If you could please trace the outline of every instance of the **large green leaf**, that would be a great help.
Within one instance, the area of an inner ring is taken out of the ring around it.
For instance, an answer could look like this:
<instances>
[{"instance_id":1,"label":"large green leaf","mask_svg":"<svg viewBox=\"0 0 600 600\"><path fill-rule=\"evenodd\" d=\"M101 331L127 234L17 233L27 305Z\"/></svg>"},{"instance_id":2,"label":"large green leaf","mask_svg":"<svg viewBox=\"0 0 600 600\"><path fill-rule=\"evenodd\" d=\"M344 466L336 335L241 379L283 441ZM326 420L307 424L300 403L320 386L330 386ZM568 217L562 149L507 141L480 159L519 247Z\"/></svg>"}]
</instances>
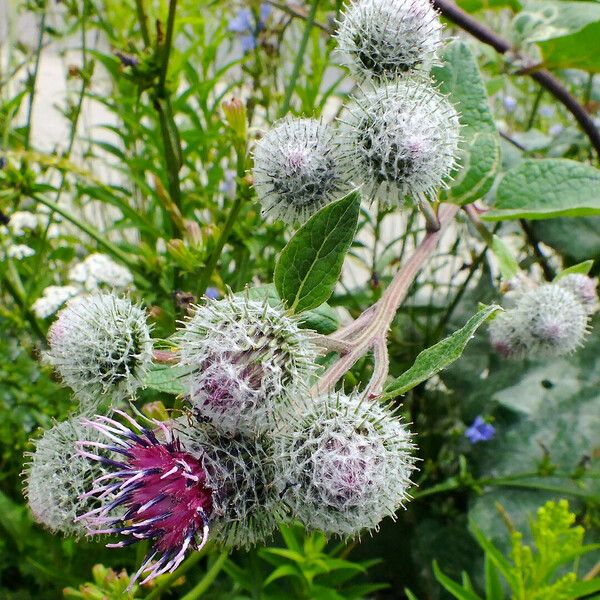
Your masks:
<instances>
[{"instance_id":1,"label":"large green leaf","mask_svg":"<svg viewBox=\"0 0 600 600\"><path fill-rule=\"evenodd\" d=\"M345 255L353 240L357 227L360 205L360 195L355 191L347 196L327 206L311 217L305 225L296 232L280 254L274 273L274 283L281 298L293 311L300 312L318 307L329 298L339 278Z\"/></svg>"},{"instance_id":2,"label":"large green leaf","mask_svg":"<svg viewBox=\"0 0 600 600\"><path fill-rule=\"evenodd\" d=\"M488 318L499 310L500 306L492 305L482 309L467 322L465 326L448 337L420 353L417 357L413 366L404 373L385 389L382 399L389 399L402 394L429 378L459 358L467 344L481 324L485 322Z\"/></svg>"},{"instance_id":3,"label":"large green leaf","mask_svg":"<svg viewBox=\"0 0 600 600\"><path fill-rule=\"evenodd\" d=\"M466 204L485 195L492 185L500 160L500 144L493 118L488 105L486 92L476 60L468 45L462 41L456 41L447 47L442 56L443 64L433 69L433 75L441 91L447 94L459 112L461 125L460 166L453 175L453 180L449 191L444 194L447 200L455 203Z\"/></svg>"},{"instance_id":4,"label":"large green leaf","mask_svg":"<svg viewBox=\"0 0 600 600\"><path fill-rule=\"evenodd\" d=\"M526 3L524 11L515 18L514 27L517 36L527 42L536 42L542 53L544 65L549 68L576 68L596 72L600 70L600 53L597 49L600 32L600 6L599 2L579 1L534 0Z\"/></svg>"},{"instance_id":5,"label":"large green leaf","mask_svg":"<svg viewBox=\"0 0 600 600\"><path fill-rule=\"evenodd\" d=\"M563 216L582 216L600 214L600 171L588 165L565 159L529 159L507 172L499 184L493 209L481 216L483 219L493 221L525 218L530 219L545 219Z\"/></svg>"},{"instance_id":6,"label":"large green leaf","mask_svg":"<svg viewBox=\"0 0 600 600\"><path fill-rule=\"evenodd\" d=\"M185 385L185 379L192 369L191 367L183 367L161 364L154 364L148 372L144 381L144 386L160 392L174 395L178 395L186 393L187 389Z\"/></svg>"},{"instance_id":7,"label":"large green leaf","mask_svg":"<svg viewBox=\"0 0 600 600\"><path fill-rule=\"evenodd\" d=\"M569 262L581 262L591 258L600 258L600 217L595 215L590 217L570 218L566 217L547 220L539 220L531 223L535 238L554 248L557 252L568 258Z\"/></svg>"}]
</instances>

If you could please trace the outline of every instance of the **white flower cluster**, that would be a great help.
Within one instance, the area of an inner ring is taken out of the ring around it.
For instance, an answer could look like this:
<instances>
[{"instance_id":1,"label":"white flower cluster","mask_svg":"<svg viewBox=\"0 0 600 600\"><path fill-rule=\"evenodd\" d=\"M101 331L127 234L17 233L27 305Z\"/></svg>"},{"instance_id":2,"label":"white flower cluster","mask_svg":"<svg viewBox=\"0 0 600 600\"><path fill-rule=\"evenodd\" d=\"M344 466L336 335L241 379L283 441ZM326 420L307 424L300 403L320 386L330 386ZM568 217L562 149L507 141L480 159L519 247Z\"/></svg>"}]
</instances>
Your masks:
<instances>
[{"instance_id":1,"label":"white flower cluster","mask_svg":"<svg viewBox=\"0 0 600 600\"><path fill-rule=\"evenodd\" d=\"M11 214L9 222L9 228L12 234L17 237L22 237L29 231L35 230L38 226L38 217L34 213L27 211L17 211Z\"/></svg>"},{"instance_id":2,"label":"white flower cluster","mask_svg":"<svg viewBox=\"0 0 600 600\"><path fill-rule=\"evenodd\" d=\"M42 296L37 299L31 306L34 313L40 318L46 318L54 314L70 299L76 296L81 292L80 288L72 285L60 286L51 285L44 289Z\"/></svg>"},{"instance_id":3,"label":"white flower cluster","mask_svg":"<svg viewBox=\"0 0 600 600\"><path fill-rule=\"evenodd\" d=\"M13 244L8 247L6 254L9 258L12 258L17 260L21 260L35 255L35 250L32 248L24 244Z\"/></svg>"},{"instance_id":4,"label":"white flower cluster","mask_svg":"<svg viewBox=\"0 0 600 600\"><path fill-rule=\"evenodd\" d=\"M587 334L589 317L598 309L598 300L595 280L580 274L570 274L550 284L545 284L533 289L526 289L520 294L517 289L511 292L511 308L495 318L490 325L490 334L491 344L498 353L507 358L522 359L527 357L538 358L561 356L572 352L581 346Z\"/></svg>"},{"instance_id":5,"label":"white flower cluster","mask_svg":"<svg viewBox=\"0 0 600 600\"><path fill-rule=\"evenodd\" d=\"M91 483L107 471L100 462L91 462L77 452L76 442L84 438L97 443L103 437L97 432L90 432L83 423L81 417L76 417L55 425L44 433L42 437L35 441L35 449L29 456L29 461L25 469L25 492L35 520L53 531L59 531L67 535L78 537L85 535L87 531L85 524L78 519L95 506L96 498L83 495L91 489Z\"/></svg>"},{"instance_id":6,"label":"white flower cluster","mask_svg":"<svg viewBox=\"0 0 600 600\"><path fill-rule=\"evenodd\" d=\"M103 398L109 398L114 405L123 399L131 396L140 385L152 359L152 341L144 310L125 298L119 298L111 294L94 293L88 296L81 296L73 299L61 310L48 333L49 348L48 357L66 385L70 386L80 398L82 410L93 410Z\"/></svg>"},{"instance_id":7,"label":"white flower cluster","mask_svg":"<svg viewBox=\"0 0 600 600\"><path fill-rule=\"evenodd\" d=\"M390 80L418 71L428 72L435 59L437 51L441 44L442 27L437 14L429 0L364 0L351 3L344 12L336 34L338 45L352 71L359 77Z\"/></svg>"},{"instance_id":8,"label":"white flower cluster","mask_svg":"<svg viewBox=\"0 0 600 600\"><path fill-rule=\"evenodd\" d=\"M267 301L250 300L243 296L231 296L218 300L210 301L196 309L194 316L185 323L179 335L180 366L192 368L187 378L190 407L203 417L211 420L215 426L225 433L241 432L246 433L262 432L273 426L273 419L279 404L286 402L288 398L305 392L310 378L314 374L317 351L307 332L300 329L298 319L284 311L282 306L270 306Z\"/></svg>"},{"instance_id":9,"label":"white flower cluster","mask_svg":"<svg viewBox=\"0 0 600 600\"><path fill-rule=\"evenodd\" d=\"M370 201L378 200L385 205L403 206L408 199L418 206L434 198L439 189L445 187L457 165L460 124L457 111L429 80L429 73L442 42L442 26L430 0L354 0L345 9L336 35L339 46L352 70L364 83L360 93L351 101L342 114L339 128L328 127L315 121L289 118L275 124L257 144L254 156L254 185L265 212L289 222L301 221L358 185Z\"/></svg>"},{"instance_id":10,"label":"white flower cluster","mask_svg":"<svg viewBox=\"0 0 600 600\"><path fill-rule=\"evenodd\" d=\"M85 258L83 261L72 267L69 273L69 280L74 283L80 284L85 290L92 291L104 286L115 289L126 289L133 281L133 277L130 271L126 268L116 263L110 256L98 253L94 253Z\"/></svg>"}]
</instances>

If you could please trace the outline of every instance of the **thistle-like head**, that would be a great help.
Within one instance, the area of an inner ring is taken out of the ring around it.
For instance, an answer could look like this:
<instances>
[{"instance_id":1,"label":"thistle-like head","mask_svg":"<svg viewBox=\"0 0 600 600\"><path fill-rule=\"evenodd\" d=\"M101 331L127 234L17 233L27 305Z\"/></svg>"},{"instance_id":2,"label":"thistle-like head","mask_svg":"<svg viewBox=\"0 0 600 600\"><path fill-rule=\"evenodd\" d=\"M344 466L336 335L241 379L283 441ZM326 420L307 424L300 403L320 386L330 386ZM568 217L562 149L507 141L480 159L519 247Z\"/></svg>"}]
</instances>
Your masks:
<instances>
[{"instance_id":1,"label":"thistle-like head","mask_svg":"<svg viewBox=\"0 0 600 600\"><path fill-rule=\"evenodd\" d=\"M565 287L554 283L543 285L521 295L516 301L514 307L499 315L490 325L491 344L500 354L507 358L521 359L526 357L539 358L561 356L574 351L583 343L588 330L588 311L576 295Z\"/></svg>"},{"instance_id":2,"label":"thistle-like head","mask_svg":"<svg viewBox=\"0 0 600 600\"><path fill-rule=\"evenodd\" d=\"M328 203L339 198L351 189L348 176L348 169L343 159L333 131L330 126L313 119L297 119L288 117L275 124L257 143L254 152L254 185L258 198L263 206L263 213L288 222L303 222Z\"/></svg>"},{"instance_id":3,"label":"thistle-like head","mask_svg":"<svg viewBox=\"0 0 600 600\"><path fill-rule=\"evenodd\" d=\"M360 77L378 80L391 80L418 72L427 73L436 57L436 53L442 42L442 26L437 14L429 0L357 0L346 6L336 35L339 47L352 71Z\"/></svg>"},{"instance_id":4,"label":"thistle-like head","mask_svg":"<svg viewBox=\"0 0 600 600\"><path fill-rule=\"evenodd\" d=\"M104 394L116 402L133 394L140 385L152 358L152 341L144 310L126 298L120 298L108 293L95 293L88 296L78 297L71 301L60 312L48 332L49 349L48 356L65 383L73 389L83 403L91 403L93 408ZM91 408L82 403L84 409Z\"/></svg>"},{"instance_id":5,"label":"thistle-like head","mask_svg":"<svg viewBox=\"0 0 600 600\"><path fill-rule=\"evenodd\" d=\"M456 166L459 136L459 123L458 114L448 100L427 83L422 81L405 80L369 90L351 103L342 119L340 131L345 155L352 167L352 175L355 180L364 184L365 195L373 200L377 199L388 205L402 205L408 196L416 203L433 196L439 188L446 186L445 180Z\"/></svg>"},{"instance_id":6,"label":"thistle-like head","mask_svg":"<svg viewBox=\"0 0 600 600\"><path fill-rule=\"evenodd\" d=\"M363 531L375 529L385 516L393 516L396 510L407 500L411 474L415 467L414 449L407 428L385 405L354 394L350 396L332 393L303 406L293 430L281 434L276 440L277 484L283 499L289 506L293 516L301 520L308 529L317 529L329 534L344 536L357 536Z\"/></svg>"},{"instance_id":7,"label":"thistle-like head","mask_svg":"<svg viewBox=\"0 0 600 600\"><path fill-rule=\"evenodd\" d=\"M197 307L195 314L184 326L179 335L180 364L192 369L187 378L190 406L199 416L209 419L217 429L225 433L246 433L263 432L270 428L281 405L285 405L288 397L304 390L316 368L315 362L317 351L306 330L300 329L298 320L279 306L271 306L265 301L251 300L244 296L229 296L219 300L209 300L205 305Z\"/></svg>"},{"instance_id":8,"label":"thistle-like head","mask_svg":"<svg viewBox=\"0 0 600 600\"><path fill-rule=\"evenodd\" d=\"M81 458L102 464L108 472L95 480L80 498L91 499L96 506L79 518L87 525L89 534L117 534L124 539L106 546L121 547L133 544L141 540L150 540L151 547L140 568L131 580L131 585L145 572L144 583L163 573L174 571L191 549L200 549L209 538L209 520L213 510L213 493L200 457L185 450L171 428L157 421L141 424L125 413L117 410L114 419L100 415L87 422L89 433L78 444ZM99 434L104 437L104 443L91 442L90 437Z\"/></svg>"},{"instance_id":9,"label":"thistle-like head","mask_svg":"<svg viewBox=\"0 0 600 600\"><path fill-rule=\"evenodd\" d=\"M66 421L58 423L44 433L42 437L35 441L35 449L29 456L29 461L24 469L25 483L25 493L35 520L53 531L60 532L66 535L80 537L88 532L82 519L83 515L93 508L94 504L92 499L82 496L94 480L106 474L107 470L104 465L80 455L76 444L85 434L92 444L100 441L101 435L87 431L81 417L75 417Z\"/></svg>"}]
</instances>

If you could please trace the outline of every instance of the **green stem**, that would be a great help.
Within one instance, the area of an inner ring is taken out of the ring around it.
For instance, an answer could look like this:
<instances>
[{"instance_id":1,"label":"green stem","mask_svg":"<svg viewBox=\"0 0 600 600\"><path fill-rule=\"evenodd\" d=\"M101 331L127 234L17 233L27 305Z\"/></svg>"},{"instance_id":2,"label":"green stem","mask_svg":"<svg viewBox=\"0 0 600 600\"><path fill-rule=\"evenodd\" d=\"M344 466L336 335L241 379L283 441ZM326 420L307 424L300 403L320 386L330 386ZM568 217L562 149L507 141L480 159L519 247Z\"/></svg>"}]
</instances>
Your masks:
<instances>
[{"instance_id":1,"label":"green stem","mask_svg":"<svg viewBox=\"0 0 600 600\"><path fill-rule=\"evenodd\" d=\"M544 88L539 88L533 103L530 115L526 127L526 131L531 130L534 124L535 118L537 114L540 103L542 97L544 92Z\"/></svg>"},{"instance_id":2,"label":"green stem","mask_svg":"<svg viewBox=\"0 0 600 600\"><path fill-rule=\"evenodd\" d=\"M19 290L17 286L11 281L7 273L4 278L4 287L15 302L21 309L25 319L29 322L33 331L44 344L46 343L46 336L33 313L30 310L25 301L24 296Z\"/></svg>"},{"instance_id":3,"label":"green stem","mask_svg":"<svg viewBox=\"0 0 600 600\"><path fill-rule=\"evenodd\" d=\"M206 554L211 547L212 549L212 544L209 542L202 550L193 553L173 572L166 578L144 598L147 600L155 600L160 598L161 594L169 589L173 584L175 582L199 562Z\"/></svg>"},{"instance_id":4,"label":"green stem","mask_svg":"<svg viewBox=\"0 0 600 600\"><path fill-rule=\"evenodd\" d=\"M200 276L197 291L197 296L200 297L204 294L221 255L223 248L229 237L235 223L244 204L247 194L247 187L243 180L245 173L245 143L237 148L237 166L238 188L235 201L216 243L215 247L208 260Z\"/></svg>"},{"instance_id":5,"label":"green stem","mask_svg":"<svg viewBox=\"0 0 600 600\"><path fill-rule=\"evenodd\" d=\"M217 558L211 567L210 567L205 575L196 586L181 598L181 600L196 600L202 596L203 594L212 584L221 570L228 557L228 551L223 551Z\"/></svg>"},{"instance_id":6,"label":"green stem","mask_svg":"<svg viewBox=\"0 0 600 600\"><path fill-rule=\"evenodd\" d=\"M287 88L286 89L284 99L279 112L279 117L285 116L289 110L292 95L294 91L302 66L311 31L314 25L319 0L311 0L311 6L310 11L306 19L304 31Z\"/></svg>"},{"instance_id":7,"label":"green stem","mask_svg":"<svg viewBox=\"0 0 600 600\"><path fill-rule=\"evenodd\" d=\"M147 21L147 18L143 4L143 0L136 0L136 9L140 26L142 37L144 44L145 48L149 47L151 42L149 32Z\"/></svg>"},{"instance_id":8,"label":"green stem","mask_svg":"<svg viewBox=\"0 0 600 600\"><path fill-rule=\"evenodd\" d=\"M176 12L177 0L169 0L169 7L166 35L163 47L162 61L157 90L159 97L164 97L170 55L173 38L174 26Z\"/></svg>"},{"instance_id":9,"label":"green stem","mask_svg":"<svg viewBox=\"0 0 600 600\"><path fill-rule=\"evenodd\" d=\"M46 5L44 5L44 10L40 22L38 39L37 41L36 54L33 74L31 79L29 92L24 140L24 146L25 150L28 150L30 146L31 131L32 115L37 81L44 35L47 12Z\"/></svg>"},{"instance_id":10,"label":"green stem","mask_svg":"<svg viewBox=\"0 0 600 600\"><path fill-rule=\"evenodd\" d=\"M95 229L77 218L69 211L63 208L54 202L36 194L30 196L36 201L46 206L55 212L59 214L93 239L100 245L105 248L114 256L130 267L134 268L138 266L137 261L105 238Z\"/></svg>"}]
</instances>

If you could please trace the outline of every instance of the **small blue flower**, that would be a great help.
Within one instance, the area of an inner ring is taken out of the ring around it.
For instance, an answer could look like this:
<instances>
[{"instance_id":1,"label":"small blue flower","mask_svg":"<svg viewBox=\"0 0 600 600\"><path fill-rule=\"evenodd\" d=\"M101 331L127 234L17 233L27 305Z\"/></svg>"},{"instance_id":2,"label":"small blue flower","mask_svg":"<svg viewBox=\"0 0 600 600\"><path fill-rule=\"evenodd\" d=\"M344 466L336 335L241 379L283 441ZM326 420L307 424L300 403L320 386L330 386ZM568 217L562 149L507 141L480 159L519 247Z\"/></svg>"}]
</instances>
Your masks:
<instances>
[{"instance_id":1,"label":"small blue flower","mask_svg":"<svg viewBox=\"0 0 600 600\"><path fill-rule=\"evenodd\" d=\"M216 299L220 298L221 295L218 289L214 287L208 287L206 290L205 295L210 299L216 300Z\"/></svg>"},{"instance_id":2,"label":"small blue flower","mask_svg":"<svg viewBox=\"0 0 600 600\"><path fill-rule=\"evenodd\" d=\"M555 136L556 136L562 132L564 128L562 124L556 123L551 126L548 131L550 135Z\"/></svg>"},{"instance_id":3,"label":"small blue flower","mask_svg":"<svg viewBox=\"0 0 600 600\"><path fill-rule=\"evenodd\" d=\"M262 3L260 7L259 12L259 18L257 23L251 10L247 9L240 9L235 17L229 21L228 31L240 34L240 41L243 51L247 52L254 49L257 44L257 39L258 33L264 29L266 21L270 14L271 10L270 5Z\"/></svg>"},{"instance_id":4,"label":"small blue flower","mask_svg":"<svg viewBox=\"0 0 600 600\"><path fill-rule=\"evenodd\" d=\"M484 441L489 441L495 436L495 428L484 420L481 416L477 416L471 426L465 431L465 435L472 444Z\"/></svg>"},{"instance_id":5,"label":"small blue flower","mask_svg":"<svg viewBox=\"0 0 600 600\"><path fill-rule=\"evenodd\" d=\"M505 107L506 112L510 113L514 111L517 106L517 102L516 99L510 96L505 96L503 99L504 109Z\"/></svg>"}]
</instances>

